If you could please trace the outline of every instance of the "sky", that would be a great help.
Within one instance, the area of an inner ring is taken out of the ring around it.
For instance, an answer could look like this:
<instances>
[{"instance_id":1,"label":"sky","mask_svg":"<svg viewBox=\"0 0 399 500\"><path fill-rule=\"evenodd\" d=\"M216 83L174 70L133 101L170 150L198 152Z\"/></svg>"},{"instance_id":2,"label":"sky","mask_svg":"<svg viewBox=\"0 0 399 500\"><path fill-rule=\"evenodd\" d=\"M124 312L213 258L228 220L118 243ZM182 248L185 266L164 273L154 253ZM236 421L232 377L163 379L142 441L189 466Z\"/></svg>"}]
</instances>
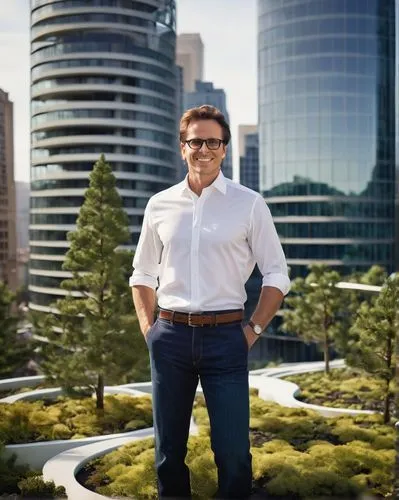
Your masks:
<instances>
[{"instance_id":1,"label":"sky","mask_svg":"<svg viewBox=\"0 0 399 500\"><path fill-rule=\"evenodd\" d=\"M176 0L177 8L177 33L200 33L204 46L204 80L213 82L215 87L225 89L232 133L233 157L233 167L236 174L238 170L238 124L257 124L257 50L256 46L257 31L256 0ZM0 88L8 93L14 104L14 142L15 158L14 167L16 180L29 181L30 109L30 38L29 34L30 12L30 0L0 0L1 11L0 24Z\"/></svg>"}]
</instances>

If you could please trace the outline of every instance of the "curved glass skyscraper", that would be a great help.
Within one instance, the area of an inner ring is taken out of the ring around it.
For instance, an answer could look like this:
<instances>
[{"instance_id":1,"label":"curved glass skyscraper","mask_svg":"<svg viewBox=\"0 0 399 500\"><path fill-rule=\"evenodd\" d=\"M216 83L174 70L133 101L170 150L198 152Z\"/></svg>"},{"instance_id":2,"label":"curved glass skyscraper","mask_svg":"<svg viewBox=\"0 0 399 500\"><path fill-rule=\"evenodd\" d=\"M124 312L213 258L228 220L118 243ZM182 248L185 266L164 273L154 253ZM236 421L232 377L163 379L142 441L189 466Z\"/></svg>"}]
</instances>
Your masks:
<instances>
[{"instance_id":1,"label":"curved glass skyscraper","mask_svg":"<svg viewBox=\"0 0 399 500\"><path fill-rule=\"evenodd\" d=\"M260 187L271 210L285 250L292 277L303 274L308 264L318 260L345 272L364 269L379 263L392 272L394 263L395 129L395 0L258 0L259 32L259 107Z\"/></svg>"},{"instance_id":2,"label":"curved glass skyscraper","mask_svg":"<svg viewBox=\"0 0 399 500\"><path fill-rule=\"evenodd\" d=\"M73 230L93 164L103 152L112 166L117 178L117 185L130 221L132 248L137 243L145 206L151 195L174 184L176 176L176 131L175 0L31 0L31 25L32 165L31 169L30 286L31 308L46 310L49 304L64 294L58 284L69 275L60 268L69 244L66 238L67 232Z\"/></svg>"}]
</instances>

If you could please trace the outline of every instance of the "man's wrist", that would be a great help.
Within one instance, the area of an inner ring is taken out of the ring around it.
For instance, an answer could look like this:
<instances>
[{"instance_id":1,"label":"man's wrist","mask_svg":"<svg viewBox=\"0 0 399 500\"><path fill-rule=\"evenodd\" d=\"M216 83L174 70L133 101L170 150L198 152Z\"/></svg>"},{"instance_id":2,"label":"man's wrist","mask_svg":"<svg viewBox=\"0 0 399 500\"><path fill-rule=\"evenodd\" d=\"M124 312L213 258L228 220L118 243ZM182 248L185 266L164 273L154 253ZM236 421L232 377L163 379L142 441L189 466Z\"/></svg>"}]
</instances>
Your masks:
<instances>
[{"instance_id":1,"label":"man's wrist","mask_svg":"<svg viewBox=\"0 0 399 500\"><path fill-rule=\"evenodd\" d=\"M146 324L141 330L144 336L146 335L152 326L154 324L152 324L148 322Z\"/></svg>"},{"instance_id":2,"label":"man's wrist","mask_svg":"<svg viewBox=\"0 0 399 500\"><path fill-rule=\"evenodd\" d=\"M250 319L248 322L248 324L256 336L260 336L262 333L264 329L261 324L256 323Z\"/></svg>"}]
</instances>

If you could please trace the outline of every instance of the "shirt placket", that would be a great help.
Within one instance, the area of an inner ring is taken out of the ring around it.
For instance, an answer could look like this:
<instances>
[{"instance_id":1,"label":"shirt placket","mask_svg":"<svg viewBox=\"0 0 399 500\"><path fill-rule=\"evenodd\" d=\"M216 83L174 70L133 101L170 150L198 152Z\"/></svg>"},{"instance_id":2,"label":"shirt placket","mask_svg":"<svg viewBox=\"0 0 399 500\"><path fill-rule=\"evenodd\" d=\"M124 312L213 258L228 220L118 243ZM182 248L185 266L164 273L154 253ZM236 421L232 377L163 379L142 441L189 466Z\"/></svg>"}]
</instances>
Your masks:
<instances>
[{"instance_id":1,"label":"shirt placket","mask_svg":"<svg viewBox=\"0 0 399 500\"><path fill-rule=\"evenodd\" d=\"M194 200L194 205L192 229L191 248L191 311L200 311L200 286L199 282L200 278L199 267L199 248L202 216L205 198L204 193L202 196Z\"/></svg>"}]
</instances>

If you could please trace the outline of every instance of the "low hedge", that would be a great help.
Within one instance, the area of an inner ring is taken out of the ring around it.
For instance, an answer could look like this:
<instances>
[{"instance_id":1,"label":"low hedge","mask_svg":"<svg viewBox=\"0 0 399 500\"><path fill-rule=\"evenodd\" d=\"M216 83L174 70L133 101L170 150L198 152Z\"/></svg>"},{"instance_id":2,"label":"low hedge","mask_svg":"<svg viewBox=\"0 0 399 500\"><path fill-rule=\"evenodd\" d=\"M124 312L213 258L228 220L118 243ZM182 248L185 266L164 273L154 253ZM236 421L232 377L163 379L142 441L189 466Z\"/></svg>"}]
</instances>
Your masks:
<instances>
[{"instance_id":1,"label":"low hedge","mask_svg":"<svg viewBox=\"0 0 399 500\"><path fill-rule=\"evenodd\" d=\"M56 499L63 498L67 498L66 492L64 486L56 486L53 481L45 481L42 475L33 475L25 478L18 482L18 487L20 490L22 497L35 498L39 499L46 498Z\"/></svg>"},{"instance_id":2,"label":"low hedge","mask_svg":"<svg viewBox=\"0 0 399 500\"><path fill-rule=\"evenodd\" d=\"M356 498L364 491L373 494L378 498L393 498L393 470L395 454L394 446L395 432L393 426L383 425L380 415L326 419L316 412L303 409L289 409L251 396L251 452L253 456L253 467L254 485L269 495L294 499L323 497ZM157 499L154 465L154 447L153 438L129 444L91 462L85 472L90 474L85 485L103 495L147 499ZM211 498L217 488L217 473L210 445L208 416L203 398L197 398L194 409L194 415L200 431L199 436L190 436L186 461L190 468L194 498L199 499Z\"/></svg>"},{"instance_id":3,"label":"low hedge","mask_svg":"<svg viewBox=\"0 0 399 500\"><path fill-rule=\"evenodd\" d=\"M21 401L10 404L0 404L0 441L6 444L13 444L63 439L73 439L131 431L152 426L152 412L150 396L134 397L127 395L106 395L104 402L104 411L96 409L95 400L91 398L75 399L62 397L55 401L39 401L29 402Z\"/></svg>"},{"instance_id":4,"label":"low hedge","mask_svg":"<svg viewBox=\"0 0 399 500\"><path fill-rule=\"evenodd\" d=\"M16 465L16 457L14 456L5 458L4 453L4 445L0 442L0 494L3 493L10 494L15 493L19 493L18 483L21 479L25 477L28 472L28 467L20 465Z\"/></svg>"},{"instance_id":5,"label":"low hedge","mask_svg":"<svg viewBox=\"0 0 399 500\"><path fill-rule=\"evenodd\" d=\"M4 445L0 445L0 493L7 495L18 494L22 497L41 499L44 498L66 498L65 488L61 486L56 486L53 481L44 481L43 477L39 471L31 471L25 466L15 464L16 456L4 458Z\"/></svg>"},{"instance_id":6,"label":"low hedge","mask_svg":"<svg viewBox=\"0 0 399 500\"><path fill-rule=\"evenodd\" d=\"M284 380L290 381L298 385L301 391L297 399L307 403L332 407L383 412L384 388L384 382L361 370L347 368L345 369L334 369L328 375L323 372L309 373L285 377ZM392 414L394 407L394 398L392 398ZM392 397L394 394L394 387L392 387Z\"/></svg>"}]
</instances>

